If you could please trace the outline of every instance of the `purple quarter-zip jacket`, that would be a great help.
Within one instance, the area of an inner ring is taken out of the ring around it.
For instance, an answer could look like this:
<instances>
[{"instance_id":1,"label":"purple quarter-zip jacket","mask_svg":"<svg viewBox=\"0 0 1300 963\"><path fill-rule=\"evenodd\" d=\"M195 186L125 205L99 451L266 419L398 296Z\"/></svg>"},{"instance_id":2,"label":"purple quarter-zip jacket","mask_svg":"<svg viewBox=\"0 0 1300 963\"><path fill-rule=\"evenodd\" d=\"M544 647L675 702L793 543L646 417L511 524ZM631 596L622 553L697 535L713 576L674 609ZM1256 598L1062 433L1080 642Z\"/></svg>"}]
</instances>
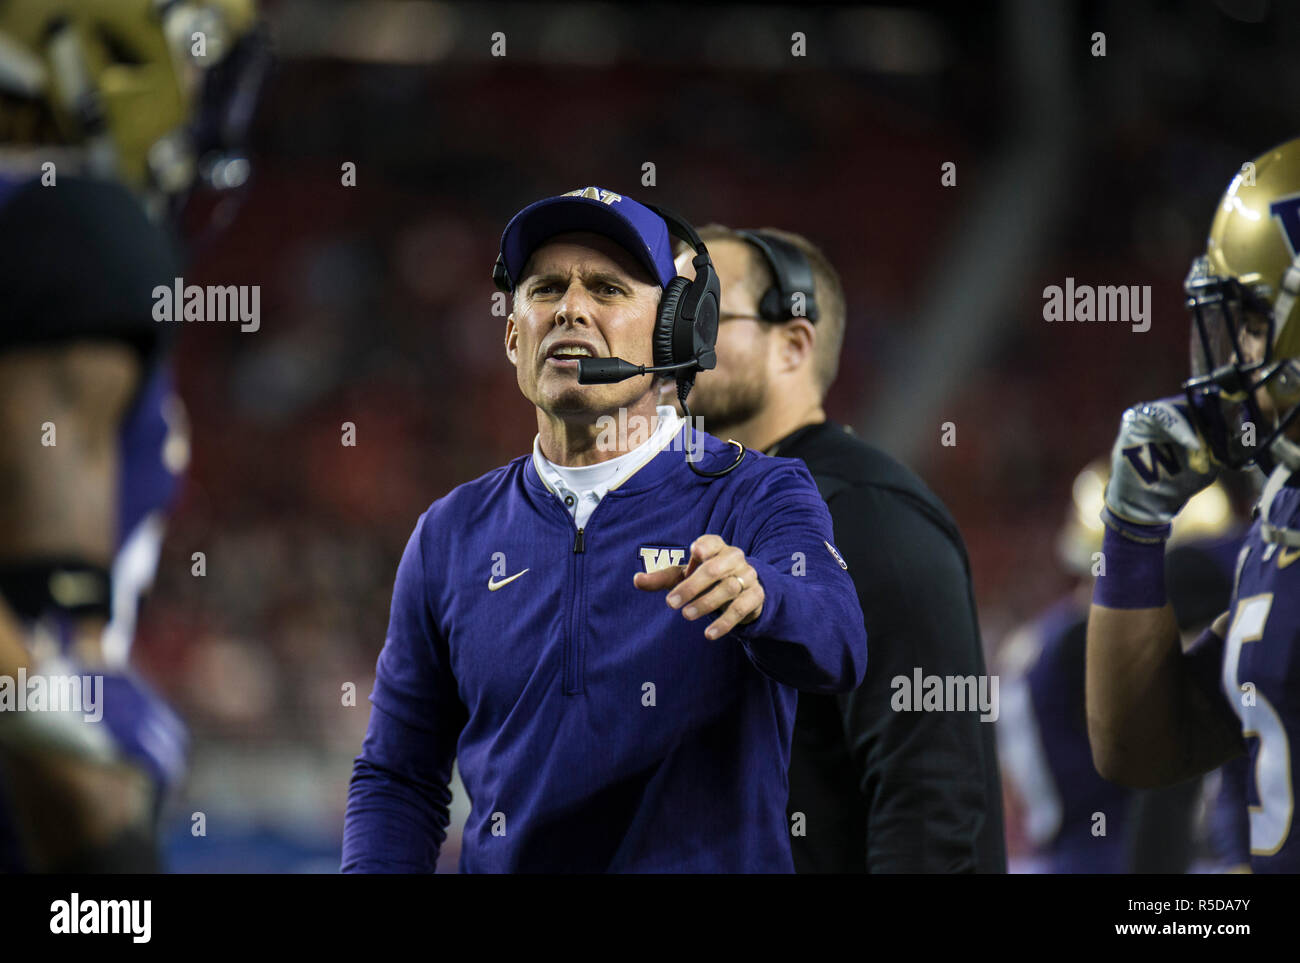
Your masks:
<instances>
[{"instance_id":1,"label":"purple quarter-zip jacket","mask_svg":"<svg viewBox=\"0 0 1300 963\"><path fill-rule=\"evenodd\" d=\"M459 868L464 872L792 872L787 771L798 690L827 693L853 690L866 670L866 633L854 585L835 549L829 514L803 462L748 452L736 470L715 479L698 477L684 461L693 451L703 471L724 468L736 449L684 424L664 449L607 493L581 531L557 496L539 477L528 454L447 494L421 515L398 567L387 637L378 660L368 732L354 766L345 822L343 872L432 872L447 831L451 766L456 758L472 807L463 836ZM744 550L767 595L759 619L713 641L704 636L711 616L690 622L666 604L666 592L644 592L632 584L635 572L686 561L691 543L708 532Z\"/></svg>"}]
</instances>

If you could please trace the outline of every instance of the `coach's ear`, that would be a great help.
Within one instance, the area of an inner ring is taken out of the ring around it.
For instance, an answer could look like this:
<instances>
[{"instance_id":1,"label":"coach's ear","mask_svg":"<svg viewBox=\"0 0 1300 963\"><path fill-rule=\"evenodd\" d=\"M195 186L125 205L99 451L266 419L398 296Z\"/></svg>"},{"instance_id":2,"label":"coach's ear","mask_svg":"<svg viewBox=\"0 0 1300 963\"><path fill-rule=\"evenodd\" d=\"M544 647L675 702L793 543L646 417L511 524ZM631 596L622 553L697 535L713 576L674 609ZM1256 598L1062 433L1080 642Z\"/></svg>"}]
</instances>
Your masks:
<instances>
[{"instance_id":1,"label":"coach's ear","mask_svg":"<svg viewBox=\"0 0 1300 963\"><path fill-rule=\"evenodd\" d=\"M779 370L783 372L796 371L813 353L816 336L814 326L805 318L796 318L787 321L778 327L774 347L777 354Z\"/></svg>"},{"instance_id":2,"label":"coach's ear","mask_svg":"<svg viewBox=\"0 0 1300 963\"><path fill-rule=\"evenodd\" d=\"M506 326L504 343L507 356L512 365L517 365L517 344L518 330L512 313L508 316Z\"/></svg>"}]
</instances>

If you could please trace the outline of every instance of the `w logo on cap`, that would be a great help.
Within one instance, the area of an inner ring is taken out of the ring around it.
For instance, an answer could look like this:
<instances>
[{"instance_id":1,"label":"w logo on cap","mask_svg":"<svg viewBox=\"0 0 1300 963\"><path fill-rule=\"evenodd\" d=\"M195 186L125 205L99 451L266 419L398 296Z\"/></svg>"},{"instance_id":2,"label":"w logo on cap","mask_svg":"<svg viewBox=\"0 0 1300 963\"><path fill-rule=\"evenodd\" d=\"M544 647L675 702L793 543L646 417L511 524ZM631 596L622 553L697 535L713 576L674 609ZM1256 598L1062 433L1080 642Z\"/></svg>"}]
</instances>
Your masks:
<instances>
[{"instance_id":1,"label":"w logo on cap","mask_svg":"<svg viewBox=\"0 0 1300 963\"><path fill-rule=\"evenodd\" d=\"M622 195L596 187L589 186L571 191L560 196L581 197L600 201L608 205L623 200Z\"/></svg>"}]
</instances>

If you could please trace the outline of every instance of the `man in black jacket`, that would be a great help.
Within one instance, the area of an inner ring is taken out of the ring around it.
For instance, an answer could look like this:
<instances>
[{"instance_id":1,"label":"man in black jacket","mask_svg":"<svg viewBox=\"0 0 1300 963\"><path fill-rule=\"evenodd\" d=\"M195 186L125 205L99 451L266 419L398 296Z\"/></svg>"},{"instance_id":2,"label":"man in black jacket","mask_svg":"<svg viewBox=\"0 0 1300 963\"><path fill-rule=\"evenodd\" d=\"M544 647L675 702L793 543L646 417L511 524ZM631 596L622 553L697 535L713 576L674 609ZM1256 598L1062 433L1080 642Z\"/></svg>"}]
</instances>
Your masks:
<instances>
[{"instance_id":1,"label":"man in black jacket","mask_svg":"<svg viewBox=\"0 0 1300 963\"><path fill-rule=\"evenodd\" d=\"M781 231L739 232L713 224L701 229L723 284L716 369L701 373L689 403L711 433L771 454L804 459L831 511L836 539L856 586L873 649L862 686L845 695L800 695L791 755L789 810L794 860L798 872L1005 872L1004 826L995 740L996 690L986 673L967 556L959 530L941 501L906 467L827 418L821 404L838 368L845 316L844 294L837 274L823 254L803 237ZM945 690L993 692L991 712L972 705L925 712L912 684L935 676L948 681ZM690 277L689 257L682 257L678 269Z\"/></svg>"}]
</instances>

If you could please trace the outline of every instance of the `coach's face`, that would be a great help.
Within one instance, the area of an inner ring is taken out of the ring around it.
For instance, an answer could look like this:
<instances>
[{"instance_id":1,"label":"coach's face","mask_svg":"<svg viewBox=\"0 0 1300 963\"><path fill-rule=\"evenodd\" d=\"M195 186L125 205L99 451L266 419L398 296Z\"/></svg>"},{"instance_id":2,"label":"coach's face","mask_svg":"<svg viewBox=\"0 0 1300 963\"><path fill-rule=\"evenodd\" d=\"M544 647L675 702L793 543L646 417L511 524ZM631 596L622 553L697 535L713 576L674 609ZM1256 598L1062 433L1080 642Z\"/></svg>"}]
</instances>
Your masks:
<instances>
[{"instance_id":1,"label":"coach's face","mask_svg":"<svg viewBox=\"0 0 1300 963\"><path fill-rule=\"evenodd\" d=\"M716 368L699 373L690 400L693 413L703 417L706 431L714 432L750 420L767 405L769 397L770 365L774 347L771 325L758 318L759 292L754 291L749 280L752 252L749 245L726 239L707 242L709 251L720 281L720 318L716 347ZM688 251L676 259L677 270L684 276L693 278L692 253Z\"/></svg>"},{"instance_id":2,"label":"coach's face","mask_svg":"<svg viewBox=\"0 0 1300 963\"><path fill-rule=\"evenodd\" d=\"M595 415L633 406L649 395L653 405L653 379L647 375L608 385L578 385L578 356L619 357L635 364L652 364L652 334L661 291L645 268L618 243L595 233L575 232L556 236L535 250L515 291L514 309L507 322L505 341L507 355L516 369L520 392L539 408L553 415Z\"/></svg>"}]
</instances>

